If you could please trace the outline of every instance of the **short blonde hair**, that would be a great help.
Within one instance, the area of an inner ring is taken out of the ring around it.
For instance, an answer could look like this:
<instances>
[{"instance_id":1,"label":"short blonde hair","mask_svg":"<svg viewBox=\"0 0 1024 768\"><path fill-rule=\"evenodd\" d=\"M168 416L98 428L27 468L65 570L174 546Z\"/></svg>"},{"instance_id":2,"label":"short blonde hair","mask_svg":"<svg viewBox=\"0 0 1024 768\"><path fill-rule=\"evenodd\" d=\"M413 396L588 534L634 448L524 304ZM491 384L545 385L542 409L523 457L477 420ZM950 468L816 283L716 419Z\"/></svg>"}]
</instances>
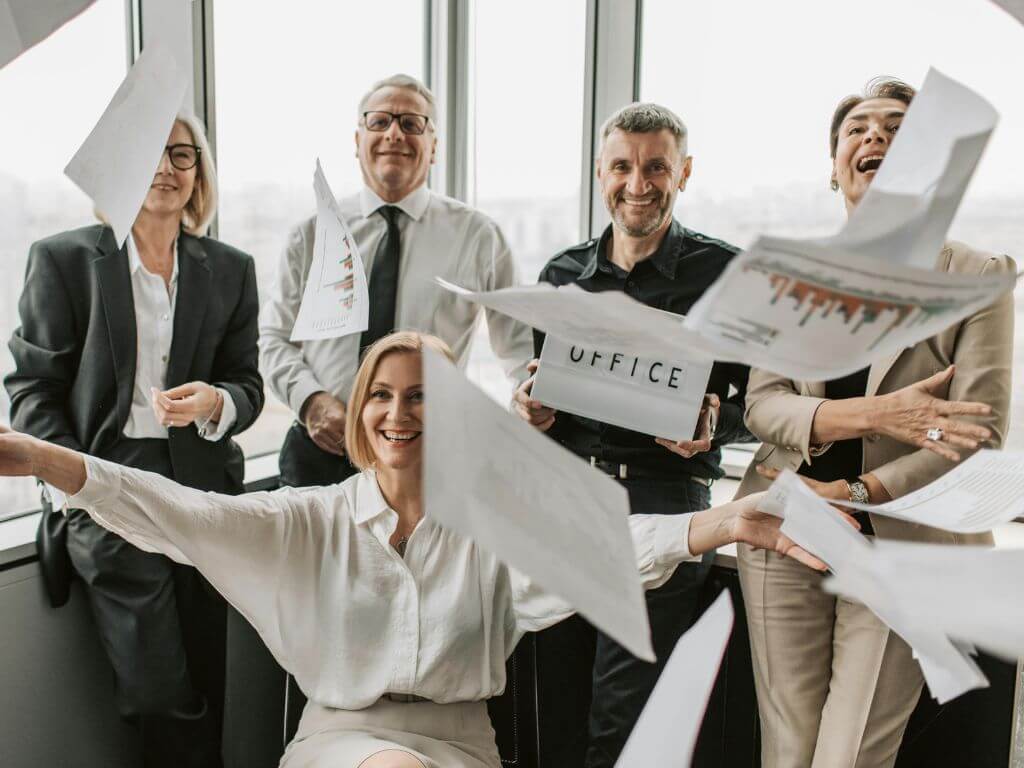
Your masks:
<instances>
[{"instance_id":1,"label":"short blonde hair","mask_svg":"<svg viewBox=\"0 0 1024 768\"><path fill-rule=\"evenodd\" d=\"M202 122L192 112L182 111L176 118L176 122L182 123L192 134L194 144L200 148L200 156L192 196L184 208L182 224L185 231L189 234L199 237L205 236L216 214L218 202L218 180L213 155Z\"/></svg>"},{"instance_id":2,"label":"short blonde hair","mask_svg":"<svg viewBox=\"0 0 1024 768\"><path fill-rule=\"evenodd\" d=\"M216 214L218 199L218 184L216 170L210 147L201 121L192 113L184 111L177 115L174 122L184 125L192 136L193 143L200 148L198 164L193 192L183 211L182 226L188 234L201 237L206 235L210 225ZM94 207L94 214L100 222L109 225L109 221L103 211Z\"/></svg>"},{"instance_id":3,"label":"short blonde hair","mask_svg":"<svg viewBox=\"0 0 1024 768\"><path fill-rule=\"evenodd\" d=\"M350 462L361 471L372 466L376 463L376 456L361 423L361 414L369 398L371 386L381 361L387 356L393 354L414 354L421 355L424 348L428 348L445 356L449 361L454 362L454 356L449 346L441 339L432 335L409 331L398 331L382 338L367 348L355 377L346 413L345 447Z\"/></svg>"}]
</instances>

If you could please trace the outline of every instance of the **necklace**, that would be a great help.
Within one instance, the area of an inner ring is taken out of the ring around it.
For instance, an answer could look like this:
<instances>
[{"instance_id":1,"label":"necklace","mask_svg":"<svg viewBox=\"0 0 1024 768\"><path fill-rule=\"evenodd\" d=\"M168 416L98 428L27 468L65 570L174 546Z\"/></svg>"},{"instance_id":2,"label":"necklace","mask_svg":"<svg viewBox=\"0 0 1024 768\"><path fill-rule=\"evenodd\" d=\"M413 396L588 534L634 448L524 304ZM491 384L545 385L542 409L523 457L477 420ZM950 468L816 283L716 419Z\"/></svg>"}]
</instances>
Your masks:
<instances>
[{"instance_id":1,"label":"necklace","mask_svg":"<svg viewBox=\"0 0 1024 768\"><path fill-rule=\"evenodd\" d=\"M408 536L403 536L394 544L395 548L401 557L404 558L405 553L408 540Z\"/></svg>"}]
</instances>

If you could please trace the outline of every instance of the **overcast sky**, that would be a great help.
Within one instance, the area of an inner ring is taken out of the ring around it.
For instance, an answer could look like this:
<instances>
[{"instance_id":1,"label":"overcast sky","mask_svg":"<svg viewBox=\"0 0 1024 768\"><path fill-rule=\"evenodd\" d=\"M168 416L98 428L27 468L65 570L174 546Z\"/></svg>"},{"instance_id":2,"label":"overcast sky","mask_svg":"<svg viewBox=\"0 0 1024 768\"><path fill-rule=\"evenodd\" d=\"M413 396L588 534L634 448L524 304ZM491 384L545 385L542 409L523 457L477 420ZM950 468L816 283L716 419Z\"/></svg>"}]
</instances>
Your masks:
<instances>
[{"instance_id":1,"label":"overcast sky","mask_svg":"<svg viewBox=\"0 0 1024 768\"><path fill-rule=\"evenodd\" d=\"M877 74L895 74L919 86L930 64L984 94L1003 116L969 195L1024 195L1024 96L1019 81L1024 68L1024 28L986 0L774 0L645 0L642 96L674 107L689 125L695 163L694 190L722 196L791 183L828 183L827 120L837 100ZM371 80L400 69L422 76L422 1L390 1L385 8L356 0L327 3L310 0L258 4L242 0L216 0L215 20L220 172L225 187L264 182L308 183L318 153L338 194L359 184L351 138L358 98ZM578 195L585 0L479 0L474 5L476 38L474 71L477 184L481 194L512 197ZM93 8L0 72L0 97L6 119L0 123L0 172L33 181L56 178L102 111L125 71L123 0L98 0Z\"/></svg>"}]
</instances>

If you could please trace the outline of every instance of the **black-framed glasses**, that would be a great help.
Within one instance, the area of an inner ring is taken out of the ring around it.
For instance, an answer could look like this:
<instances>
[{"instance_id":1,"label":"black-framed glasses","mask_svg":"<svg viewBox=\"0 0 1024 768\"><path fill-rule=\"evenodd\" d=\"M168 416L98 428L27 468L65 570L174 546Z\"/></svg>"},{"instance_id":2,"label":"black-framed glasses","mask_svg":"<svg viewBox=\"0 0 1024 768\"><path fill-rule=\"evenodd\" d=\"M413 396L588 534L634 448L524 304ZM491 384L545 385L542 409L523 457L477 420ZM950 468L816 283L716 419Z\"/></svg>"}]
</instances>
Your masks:
<instances>
[{"instance_id":1,"label":"black-framed glasses","mask_svg":"<svg viewBox=\"0 0 1024 768\"><path fill-rule=\"evenodd\" d=\"M383 132L389 129L393 121L397 119L400 130L405 134L412 135L423 135L430 122L430 118L425 115L414 113L392 113L385 111L368 111L363 113L363 122L368 131Z\"/></svg>"},{"instance_id":2,"label":"black-framed glasses","mask_svg":"<svg viewBox=\"0 0 1024 768\"><path fill-rule=\"evenodd\" d=\"M183 143L167 145L164 150L168 155L171 165L178 170L185 171L193 168L198 164L201 153L201 148L195 145Z\"/></svg>"}]
</instances>

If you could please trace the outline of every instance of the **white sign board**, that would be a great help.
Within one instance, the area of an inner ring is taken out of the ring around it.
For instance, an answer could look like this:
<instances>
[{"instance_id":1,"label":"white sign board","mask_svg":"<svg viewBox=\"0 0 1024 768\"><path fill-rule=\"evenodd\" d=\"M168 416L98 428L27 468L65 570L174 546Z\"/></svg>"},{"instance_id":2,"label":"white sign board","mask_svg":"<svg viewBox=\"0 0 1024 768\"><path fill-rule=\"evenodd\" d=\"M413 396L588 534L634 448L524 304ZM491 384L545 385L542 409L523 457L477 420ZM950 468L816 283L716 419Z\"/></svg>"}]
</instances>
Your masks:
<instances>
[{"instance_id":1,"label":"white sign board","mask_svg":"<svg viewBox=\"0 0 1024 768\"><path fill-rule=\"evenodd\" d=\"M654 436L677 440L692 440L712 367L710 360L678 361L638 357L627 352L571 344L549 334L545 340L532 393L533 398L552 408Z\"/></svg>"}]
</instances>

